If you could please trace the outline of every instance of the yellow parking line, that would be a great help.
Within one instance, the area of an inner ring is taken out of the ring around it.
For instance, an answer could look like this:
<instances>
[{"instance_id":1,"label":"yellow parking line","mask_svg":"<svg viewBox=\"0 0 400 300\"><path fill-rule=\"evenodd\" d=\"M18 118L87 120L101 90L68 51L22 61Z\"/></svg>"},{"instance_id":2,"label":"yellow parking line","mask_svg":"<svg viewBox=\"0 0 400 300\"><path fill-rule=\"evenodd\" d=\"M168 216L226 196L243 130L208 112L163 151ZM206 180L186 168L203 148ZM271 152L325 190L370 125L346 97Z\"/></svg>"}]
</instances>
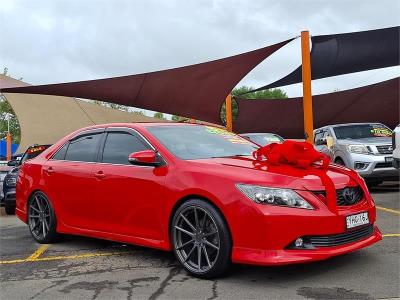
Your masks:
<instances>
[{"instance_id":1,"label":"yellow parking line","mask_svg":"<svg viewBox=\"0 0 400 300\"><path fill-rule=\"evenodd\" d=\"M9 264L22 263L28 261L25 259L16 259L16 260L0 261L0 264Z\"/></svg>"},{"instance_id":2,"label":"yellow parking line","mask_svg":"<svg viewBox=\"0 0 400 300\"><path fill-rule=\"evenodd\" d=\"M88 253L75 255L63 256L57 256L39 257L40 255L33 259L30 259L33 255L26 259L23 259L0 261L0 264L11 264L29 262L47 261L56 260L64 260L75 259L90 258L106 256L119 255L127 254L130 252L126 251L122 251L118 252L114 252L96 253ZM39 249L34 253L34 254L39 251ZM46 249L45 249L41 252L43 253Z\"/></svg>"},{"instance_id":3,"label":"yellow parking line","mask_svg":"<svg viewBox=\"0 0 400 300\"><path fill-rule=\"evenodd\" d=\"M45 244L43 245L42 245L31 255L25 260L29 261L34 261L38 259L49 247L51 245Z\"/></svg>"},{"instance_id":4,"label":"yellow parking line","mask_svg":"<svg viewBox=\"0 0 400 300\"><path fill-rule=\"evenodd\" d=\"M383 237L400 237L400 234L383 234Z\"/></svg>"},{"instance_id":5,"label":"yellow parking line","mask_svg":"<svg viewBox=\"0 0 400 300\"><path fill-rule=\"evenodd\" d=\"M388 212L389 212L400 215L400 211L399 210L389 209L384 207L378 206L376 206L377 209L382 210Z\"/></svg>"}]
</instances>

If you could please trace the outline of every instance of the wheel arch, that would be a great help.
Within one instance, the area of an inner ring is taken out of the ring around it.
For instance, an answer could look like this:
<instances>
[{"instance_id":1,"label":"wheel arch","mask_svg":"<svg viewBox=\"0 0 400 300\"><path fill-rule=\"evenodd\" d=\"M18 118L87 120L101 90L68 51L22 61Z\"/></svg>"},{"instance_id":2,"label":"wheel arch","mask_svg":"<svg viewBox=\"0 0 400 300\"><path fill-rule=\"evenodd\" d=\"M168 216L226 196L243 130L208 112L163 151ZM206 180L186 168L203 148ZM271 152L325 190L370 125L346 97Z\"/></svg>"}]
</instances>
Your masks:
<instances>
[{"instance_id":1,"label":"wheel arch","mask_svg":"<svg viewBox=\"0 0 400 300\"><path fill-rule=\"evenodd\" d=\"M184 203L190 200L195 199L203 200L215 208L220 214L228 230L231 242L233 244L232 232L228 221L226 217L218 205L216 205L213 201L206 197L201 195L195 194L188 194L190 195L186 195L178 200L174 205L170 213L168 220L168 242L171 243L171 228L174 215L178 208Z\"/></svg>"}]
</instances>

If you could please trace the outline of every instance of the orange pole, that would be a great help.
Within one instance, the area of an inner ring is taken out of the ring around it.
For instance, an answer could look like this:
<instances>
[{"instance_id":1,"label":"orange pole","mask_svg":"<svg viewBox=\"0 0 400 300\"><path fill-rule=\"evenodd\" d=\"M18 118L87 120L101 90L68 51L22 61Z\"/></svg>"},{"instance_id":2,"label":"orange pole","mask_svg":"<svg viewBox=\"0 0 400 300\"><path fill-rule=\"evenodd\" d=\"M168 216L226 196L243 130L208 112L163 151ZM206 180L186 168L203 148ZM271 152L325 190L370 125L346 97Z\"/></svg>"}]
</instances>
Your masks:
<instances>
[{"instance_id":1,"label":"orange pole","mask_svg":"<svg viewBox=\"0 0 400 300\"><path fill-rule=\"evenodd\" d=\"M307 143L308 142L313 143L314 138L313 135L313 108L311 86L311 69L310 52L309 31L302 31L301 34L302 63L302 70L303 92L303 103L304 125L304 130Z\"/></svg>"},{"instance_id":2,"label":"orange pole","mask_svg":"<svg viewBox=\"0 0 400 300\"><path fill-rule=\"evenodd\" d=\"M227 130L232 132L233 128L232 119L232 96L233 95L229 94L228 95L226 98L225 104L226 112L226 128Z\"/></svg>"},{"instance_id":3,"label":"orange pole","mask_svg":"<svg viewBox=\"0 0 400 300\"><path fill-rule=\"evenodd\" d=\"M9 133L7 133L6 140L7 149L6 153L7 161L11 160L11 134Z\"/></svg>"}]
</instances>

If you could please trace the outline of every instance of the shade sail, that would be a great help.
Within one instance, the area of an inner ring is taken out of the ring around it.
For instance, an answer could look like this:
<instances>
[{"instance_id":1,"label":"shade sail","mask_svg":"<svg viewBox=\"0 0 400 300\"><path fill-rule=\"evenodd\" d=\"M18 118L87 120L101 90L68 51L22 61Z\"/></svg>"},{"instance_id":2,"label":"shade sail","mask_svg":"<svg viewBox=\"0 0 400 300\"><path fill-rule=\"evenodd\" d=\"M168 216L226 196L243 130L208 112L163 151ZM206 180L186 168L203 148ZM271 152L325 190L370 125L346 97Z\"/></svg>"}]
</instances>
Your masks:
<instances>
[{"instance_id":1,"label":"shade sail","mask_svg":"<svg viewBox=\"0 0 400 300\"><path fill-rule=\"evenodd\" d=\"M251 70L267 57L292 40L292 39L256 50L222 59L194 65L167 70L128 76L87 81L9 88L1 88L2 93L16 93L39 94L65 96L99 100L114 103L189 117L214 123L221 123L219 116L221 104L237 83Z\"/></svg>"},{"instance_id":2,"label":"shade sail","mask_svg":"<svg viewBox=\"0 0 400 300\"><path fill-rule=\"evenodd\" d=\"M400 42L400 27L389 28L359 32L341 34L314 36L311 38L312 42L311 59L311 69L312 79L319 79L339 75L399 65L400 59L400 52L399 48ZM301 66L291 73L279 80L252 91L257 91L298 83L302 81L302 69Z\"/></svg>"},{"instance_id":3,"label":"shade sail","mask_svg":"<svg viewBox=\"0 0 400 300\"><path fill-rule=\"evenodd\" d=\"M12 93L4 93L3 95L11 106L19 121L21 133L21 140L17 152L18 153L24 152L28 146L35 144L53 144L61 138L70 133L80 128L97 124L119 122L157 122L162 120L133 113L122 111L75 99L70 97L66 97L43 95L36 95ZM13 79L4 75L0 74L0 86L30 86L22 81Z\"/></svg>"},{"instance_id":4,"label":"shade sail","mask_svg":"<svg viewBox=\"0 0 400 300\"><path fill-rule=\"evenodd\" d=\"M399 102L400 78L396 78L387 81L359 88L327 94L318 95L313 97L314 128L332 124L363 122L380 122L392 128L399 124L400 112ZM233 126L234 131L239 133L252 132L270 132L277 133L286 138L304 138L302 98L275 99L249 100L237 98L239 109L239 115Z\"/></svg>"}]
</instances>

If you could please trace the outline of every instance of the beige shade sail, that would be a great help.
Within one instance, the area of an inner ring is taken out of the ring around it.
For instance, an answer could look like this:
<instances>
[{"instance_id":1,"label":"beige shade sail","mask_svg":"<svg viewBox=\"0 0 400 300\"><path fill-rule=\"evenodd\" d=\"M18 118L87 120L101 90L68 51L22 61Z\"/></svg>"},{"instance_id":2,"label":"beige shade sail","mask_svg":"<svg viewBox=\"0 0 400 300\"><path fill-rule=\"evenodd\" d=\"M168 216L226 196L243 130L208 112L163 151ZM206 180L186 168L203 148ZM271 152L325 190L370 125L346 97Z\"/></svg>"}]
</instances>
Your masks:
<instances>
[{"instance_id":1,"label":"beige shade sail","mask_svg":"<svg viewBox=\"0 0 400 300\"><path fill-rule=\"evenodd\" d=\"M106 107L69 97L41 95L27 94L18 94L4 93L3 96L9 102L17 117L21 128L21 141L17 153L23 152L29 146L33 144L52 144L66 135L80 128L97 124L119 122L160 122L161 120L154 118L123 111ZM0 74L0 88L6 87L27 86L28 84Z\"/></svg>"}]
</instances>

